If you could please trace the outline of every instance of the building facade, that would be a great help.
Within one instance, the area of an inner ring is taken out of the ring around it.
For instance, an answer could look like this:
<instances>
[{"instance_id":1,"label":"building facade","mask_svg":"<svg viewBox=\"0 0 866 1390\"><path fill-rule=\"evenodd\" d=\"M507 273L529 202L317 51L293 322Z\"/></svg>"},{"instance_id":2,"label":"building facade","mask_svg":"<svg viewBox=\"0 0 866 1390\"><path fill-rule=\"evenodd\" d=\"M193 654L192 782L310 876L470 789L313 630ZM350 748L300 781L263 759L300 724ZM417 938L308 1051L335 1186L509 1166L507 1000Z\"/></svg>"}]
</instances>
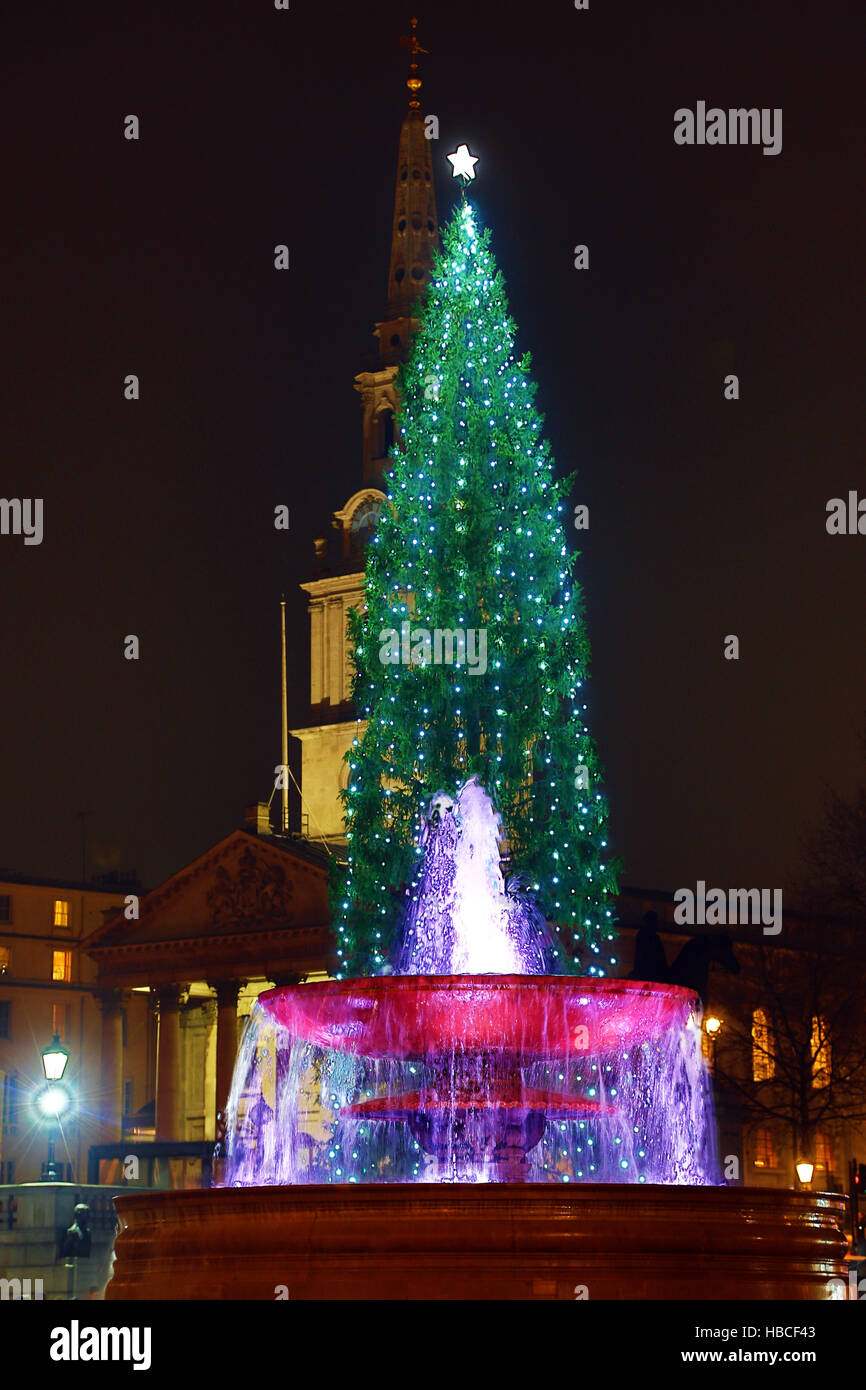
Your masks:
<instances>
[{"instance_id":1,"label":"building facade","mask_svg":"<svg viewBox=\"0 0 866 1390\"><path fill-rule=\"evenodd\" d=\"M246 823L141 899L138 916L132 920L117 912L88 937L83 947L95 967L97 990L115 1001L116 1013L106 1015L99 1043L104 1112L113 1119L89 1169L92 1181L119 1182L127 1169L138 1183L173 1186L198 1185L210 1169L213 1145L223 1137L222 1116L228 1098L241 1027L262 990L327 976L331 958L325 851L296 837L271 834L264 807L254 806ZM123 1018L143 1012L146 1054L144 1106L123 1123L122 1098L126 1061Z\"/></svg>"},{"instance_id":2,"label":"building facade","mask_svg":"<svg viewBox=\"0 0 866 1390\"><path fill-rule=\"evenodd\" d=\"M721 1169L728 1181L753 1186L797 1187L797 1164L804 1160L814 1165L811 1186L817 1190L850 1191L850 1162L866 1160L866 1038L860 1026L866 1000L866 942L852 925L799 911L784 911L778 932L770 935L753 922L719 928L678 925L673 893L626 888L618 899L620 972L628 975L641 957L637 939L650 913L671 975L683 952L705 956L704 1057L712 1074ZM664 978L640 965L638 978ZM719 934L728 942L716 951L710 942Z\"/></svg>"},{"instance_id":3,"label":"building facade","mask_svg":"<svg viewBox=\"0 0 866 1390\"><path fill-rule=\"evenodd\" d=\"M44 1083L41 1053L56 1033L71 1053L64 1078L74 1098L84 1098L84 1104L74 1103L62 1121L56 1142L56 1162L62 1170L77 1177L86 1169L89 1146L103 1142L108 1132L145 1100L148 1091L145 1004L131 1010L117 1026L122 1029L123 1053L111 1122L102 1107L101 1042L105 1020L114 1016L115 999L98 988L96 967L81 947L84 940L141 888L134 879L90 883L13 876L0 880L0 1184L38 1181L47 1154L48 1128L35 1103Z\"/></svg>"}]
</instances>

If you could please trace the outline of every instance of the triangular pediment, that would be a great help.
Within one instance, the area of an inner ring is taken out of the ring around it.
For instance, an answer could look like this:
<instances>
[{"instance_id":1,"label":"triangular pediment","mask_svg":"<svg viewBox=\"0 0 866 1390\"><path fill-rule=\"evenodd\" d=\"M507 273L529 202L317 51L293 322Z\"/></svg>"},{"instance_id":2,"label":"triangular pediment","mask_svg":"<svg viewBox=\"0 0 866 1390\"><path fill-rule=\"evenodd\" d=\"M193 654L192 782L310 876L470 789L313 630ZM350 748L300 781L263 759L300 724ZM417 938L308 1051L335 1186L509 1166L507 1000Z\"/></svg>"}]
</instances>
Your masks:
<instances>
[{"instance_id":1,"label":"triangular pediment","mask_svg":"<svg viewBox=\"0 0 866 1390\"><path fill-rule=\"evenodd\" d=\"M255 935L268 932L328 927L327 870L308 847L288 840L272 840L238 829L144 897L138 902L138 918L127 918L122 907L84 941L83 950L98 957L107 952L161 943Z\"/></svg>"}]
</instances>

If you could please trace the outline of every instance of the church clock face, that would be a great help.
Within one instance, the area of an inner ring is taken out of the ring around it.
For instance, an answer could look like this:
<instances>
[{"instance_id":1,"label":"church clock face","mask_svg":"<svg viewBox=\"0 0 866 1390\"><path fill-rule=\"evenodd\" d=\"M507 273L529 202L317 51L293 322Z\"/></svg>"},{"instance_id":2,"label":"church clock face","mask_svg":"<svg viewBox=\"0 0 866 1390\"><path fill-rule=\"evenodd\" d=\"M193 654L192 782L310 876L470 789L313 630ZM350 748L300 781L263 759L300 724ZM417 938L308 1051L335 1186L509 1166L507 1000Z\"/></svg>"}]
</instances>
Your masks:
<instances>
[{"instance_id":1,"label":"church clock face","mask_svg":"<svg viewBox=\"0 0 866 1390\"><path fill-rule=\"evenodd\" d=\"M371 498L361 503L352 515L350 523L350 529L353 539L361 545L366 545L374 531L381 513L381 500Z\"/></svg>"}]
</instances>

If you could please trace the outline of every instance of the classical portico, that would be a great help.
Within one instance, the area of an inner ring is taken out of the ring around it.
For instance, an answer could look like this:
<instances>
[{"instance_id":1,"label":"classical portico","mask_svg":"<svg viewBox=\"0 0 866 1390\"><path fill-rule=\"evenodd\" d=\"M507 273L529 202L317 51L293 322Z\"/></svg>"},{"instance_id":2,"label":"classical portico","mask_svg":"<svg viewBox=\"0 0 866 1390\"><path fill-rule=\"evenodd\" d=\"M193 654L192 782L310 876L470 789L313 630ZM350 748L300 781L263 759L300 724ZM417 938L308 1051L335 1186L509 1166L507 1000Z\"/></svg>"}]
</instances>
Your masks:
<instances>
[{"instance_id":1,"label":"classical portico","mask_svg":"<svg viewBox=\"0 0 866 1390\"><path fill-rule=\"evenodd\" d=\"M118 911L82 945L96 963L102 1018L101 1103L103 1145L122 1141L124 1035L133 1016L146 1031L154 1112L153 1129L138 1136L146 1142L184 1143L218 1140L231 1081L242 1021L263 989L328 974L330 937L324 852L302 840L239 829L142 899L135 918ZM250 817L251 824L263 824L264 817Z\"/></svg>"}]
</instances>

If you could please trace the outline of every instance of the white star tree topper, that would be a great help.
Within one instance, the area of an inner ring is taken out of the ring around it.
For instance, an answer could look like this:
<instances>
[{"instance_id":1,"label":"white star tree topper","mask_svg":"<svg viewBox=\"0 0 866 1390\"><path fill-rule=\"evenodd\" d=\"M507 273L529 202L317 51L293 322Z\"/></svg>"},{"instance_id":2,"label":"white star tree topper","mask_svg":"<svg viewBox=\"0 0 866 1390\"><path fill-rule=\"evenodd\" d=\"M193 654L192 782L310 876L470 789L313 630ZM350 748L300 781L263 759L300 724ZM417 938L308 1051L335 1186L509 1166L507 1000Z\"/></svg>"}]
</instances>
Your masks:
<instances>
[{"instance_id":1,"label":"white star tree topper","mask_svg":"<svg viewBox=\"0 0 866 1390\"><path fill-rule=\"evenodd\" d=\"M452 165L452 171L453 177L460 179L467 183L471 182L476 177L474 167L479 158L472 156L468 147L465 143L460 145L456 151L446 156Z\"/></svg>"}]
</instances>

